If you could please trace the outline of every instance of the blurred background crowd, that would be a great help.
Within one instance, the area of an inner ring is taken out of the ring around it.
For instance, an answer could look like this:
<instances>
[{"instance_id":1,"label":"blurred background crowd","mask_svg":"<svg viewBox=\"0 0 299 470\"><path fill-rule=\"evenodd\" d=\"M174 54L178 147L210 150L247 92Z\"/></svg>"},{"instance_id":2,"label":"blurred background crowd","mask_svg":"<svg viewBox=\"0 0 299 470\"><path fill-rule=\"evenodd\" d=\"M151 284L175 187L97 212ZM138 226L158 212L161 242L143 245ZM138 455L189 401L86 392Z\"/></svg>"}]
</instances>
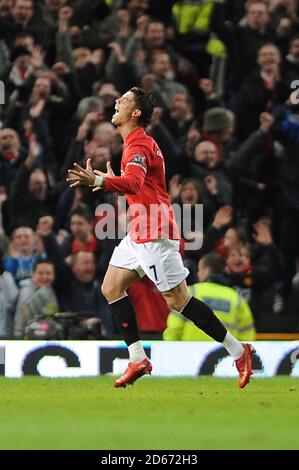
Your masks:
<instances>
[{"instance_id":1,"label":"blurred background crowd","mask_svg":"<svg viewBox=\"0 0 299 470\"><path fill-rule=\"evenodd\" d=\"M113 249L119 240L100 240L95 237L96 207L103 202L117 206L117 195L101 191L92 193L88 187L69 188L66 182L67 169L77 162L84 165L90 157L94 168L105 171L108 160L116 174L120 174L122 143L120 135L110 122L116 98L133 86L141 86L156 97L156 106L151 122L146 130L157 142L164 154L168 189L172 202L189 205L195 218L195 204L203 204L204 229L183 235L186 239L199 238L203 244L201 250L188 250L182 238L181 253L190 272L188 283L193 294L209 303L229 329L241 339L254 339L255 331L299 331L299 92L299 6L297 0L62 0L0 0L0 79L5 85L5 99L0 100L0 320L0 336L8 338L113 338L116 332L107 304L99 290ZM174 312L169 313L165 302L149 279L143 278L130 288L129 293L135 305L141 333L162 335L165 340L200 339L191 324ZM107 216L117 218L117 223L125 224L117 210Z\"/></svg>"}]
</instances>

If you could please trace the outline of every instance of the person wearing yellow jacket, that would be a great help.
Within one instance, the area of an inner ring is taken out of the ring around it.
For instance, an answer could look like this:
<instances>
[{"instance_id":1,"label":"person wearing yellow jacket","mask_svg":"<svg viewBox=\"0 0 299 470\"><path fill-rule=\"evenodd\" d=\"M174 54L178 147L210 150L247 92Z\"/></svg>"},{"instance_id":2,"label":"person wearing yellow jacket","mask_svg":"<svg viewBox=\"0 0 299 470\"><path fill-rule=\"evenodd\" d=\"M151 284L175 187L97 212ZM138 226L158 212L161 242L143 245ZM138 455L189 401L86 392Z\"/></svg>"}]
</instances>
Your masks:
<instances>
[{"instance_id":1,"label":"person wearing yellow jacket","mask_svg":"<svg viewBox=\"0 0 299 470\"><path fill-rule=\"evenodd\" d=\"M214 0L200 0L196 1L192 0L179 0L173 3L172 12L178 34L183 35L193 32L199 32L202 36L207 35L206 40L206 52L212 56L224 58L226 57L226 48L223 42L218 39L215 35L210 36L211 29L210 26L211 18L214 6Z\"/></svg>"},{"instance_id":2,"label":"person wearing yellow jacket","mask_svg":"<svg viewBox=\"0 0 299 470\"><path fill-rule=\"evenodd\" d=\"M203 256L199 262L198 269L198 275L200 282L189 287L192 295L208 304L213 310L215 314L228 330L232 334L240 341L250 341L255 340L255 329L253 317L251 310L246 300L233 288L230 285L224 274L224 261L222 257L215 253L210 253ZM198 329L195 325L177 312L171 311L167 320L167 327L163 333L163 339L170 341L207 341L212 339L202 331Z\"/></svg>"}]
</instances>

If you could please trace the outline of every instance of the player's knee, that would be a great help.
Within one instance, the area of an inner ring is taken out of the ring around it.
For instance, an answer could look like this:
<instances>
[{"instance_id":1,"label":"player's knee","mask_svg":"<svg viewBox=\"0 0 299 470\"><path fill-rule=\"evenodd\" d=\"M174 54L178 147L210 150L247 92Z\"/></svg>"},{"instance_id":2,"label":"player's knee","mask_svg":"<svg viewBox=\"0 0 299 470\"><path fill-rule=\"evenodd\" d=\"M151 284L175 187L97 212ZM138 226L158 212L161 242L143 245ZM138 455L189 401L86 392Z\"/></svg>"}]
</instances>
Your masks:
<instances>
[{"instance_id":1,"label":"player's knee","mask_svg":"<svg viewBox=\"0 0 299 470\"><path fill-rule=\"evenodd\" d=\"M188 301L190 297L190 293L189 292L185 281L178 286L170 291L162 293L170 309L180 312L184 307Z\"/></svg>"},{"instance_id":2,"label":"player's knee","mask_svg":"<svg viewBox=\"0 0 299 470\"><path fill-rule=\"evenodd\" d=\"M177 306L176 299L174 297L170 296L164 295L164 297L167 303L169 308L172 310L177 310Z\"/></svg>"},{"instance_id":3,"label":"player's knee","mask_svg":"<svg viewBox=\"0 0 299 470\"><path fill-rule=\"evenodd\" d=\"M102 294L106 299L107 300L108 295L109 297L108 286L105 286L107 285L103 282L100 288Z\"/></svg>"},{"instance_id":4,"label":"player's knee","mask_svg":"<svg viewBox=\"0 0 299 470\"><path fill-rule=\"evenodd\" d=\"M103 295L106 299L108 303L115 301L123 295L123 292L115 286L113 286L109 283L103 282L103 283L101 287L101 291Z\"/></svg>"},{"instance_id":5,"label":"player's knee","mask_svg":"<svg viewBox=\"0 0 299 470\"><path fill-rule=\"evenodd\" d=\"M163 295L170 309L173 310L180 312L188 301L188 297L186 295L182 294L181 295L177 294L176 295L164 293Z\"/></svg>"}]
</instances>

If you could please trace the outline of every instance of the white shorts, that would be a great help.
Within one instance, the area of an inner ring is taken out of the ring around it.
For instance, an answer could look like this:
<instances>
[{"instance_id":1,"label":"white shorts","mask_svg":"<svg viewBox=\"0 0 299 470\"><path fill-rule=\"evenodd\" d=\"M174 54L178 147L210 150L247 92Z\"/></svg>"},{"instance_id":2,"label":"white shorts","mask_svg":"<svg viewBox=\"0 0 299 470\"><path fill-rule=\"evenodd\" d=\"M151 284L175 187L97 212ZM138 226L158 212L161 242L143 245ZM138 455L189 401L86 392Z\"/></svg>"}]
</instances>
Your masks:
<instances>
[{"instance_id":1,"label":"white shorts","mask_svg":"<svg viewBox=\"0 0 299 470\"><path fill-rule=\"evenodd\" d=\"M159 291L164 292L174 288L180 284L187 277L189 273L188 269L184 267L182 258L179 252L179 240L160 239L155 241L143 243L136 243L127 235L114 250L109 264L113 266L130 270L135 270L141 278L146 274L153 282L157 287Z\"/></svg>"}]
</instances>

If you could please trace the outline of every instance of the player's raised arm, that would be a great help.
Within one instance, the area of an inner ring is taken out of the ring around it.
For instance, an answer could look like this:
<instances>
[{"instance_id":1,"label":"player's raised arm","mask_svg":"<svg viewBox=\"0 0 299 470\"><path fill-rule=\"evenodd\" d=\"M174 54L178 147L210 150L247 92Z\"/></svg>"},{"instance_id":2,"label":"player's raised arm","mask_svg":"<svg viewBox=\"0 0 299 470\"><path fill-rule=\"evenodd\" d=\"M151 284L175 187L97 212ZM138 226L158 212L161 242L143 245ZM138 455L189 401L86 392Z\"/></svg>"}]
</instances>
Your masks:
<instances>
[{"instance_id":1,"label":"player's raised arm","mask_svg":"<svg viewBox=\"0 0 299 470\"><path fill-rule=\"evenodd\" d=\"M117 176L113 175L113 177L107 174L104 180L104 187L105 191L121 192L127 194L137 194L140 190L142 188L147 170L147 161L146 157L139 154L134 154L127 163L125 167L125 171L123 176Z\"/></svg>"}]
</instances>

